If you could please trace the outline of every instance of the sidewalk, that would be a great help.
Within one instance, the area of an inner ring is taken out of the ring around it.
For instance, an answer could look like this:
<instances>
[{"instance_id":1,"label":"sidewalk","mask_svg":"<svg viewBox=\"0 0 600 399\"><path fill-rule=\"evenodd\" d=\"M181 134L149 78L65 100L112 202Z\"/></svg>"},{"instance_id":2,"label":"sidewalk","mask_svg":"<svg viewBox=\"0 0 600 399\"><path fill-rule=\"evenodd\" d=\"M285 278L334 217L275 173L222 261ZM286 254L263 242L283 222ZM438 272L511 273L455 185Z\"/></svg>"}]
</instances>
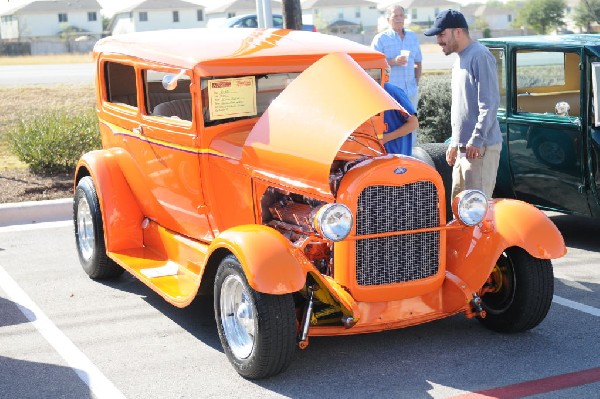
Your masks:
<instances>
[{"instance_id":1,"label":"sidewalk","mask_svg":"<svg viewBox=\"0 0 600 399\"><path fill-rule=\"evenodd\" d=\"M73 217L73 198L64 198L66 199L35 201L30 201L18 203L14 203L0 204L0 227L37 223L71 220Z\"/></svg>"}]
</instances>

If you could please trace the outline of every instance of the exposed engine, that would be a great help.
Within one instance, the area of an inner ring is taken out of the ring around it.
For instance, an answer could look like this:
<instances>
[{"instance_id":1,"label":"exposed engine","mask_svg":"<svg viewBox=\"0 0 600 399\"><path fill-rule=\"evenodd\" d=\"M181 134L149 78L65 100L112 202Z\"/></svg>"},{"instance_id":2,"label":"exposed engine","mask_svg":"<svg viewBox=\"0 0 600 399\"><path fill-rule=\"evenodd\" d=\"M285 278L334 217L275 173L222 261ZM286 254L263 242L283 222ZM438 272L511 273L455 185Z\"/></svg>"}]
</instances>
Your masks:
<instances>
[{"instance_id":1,"label":"exposed engine","mask_svg":"<svg viewBox=\"0 0 600 399\"><path fill-rule=\"evenodd\" d=\"M267 189L261 200L262 218L262 223L277 230L295 245L303 249L306 256L317 268L323 274L332 276L333 260L333 250L332 243L319 236L313 226L313 221L317 212L326 202L280 189L271 187ZM332 166L329 180L332 193L336 196L341 179L351 168L361 162L365 158L361 158L351 161L335 161Z\"/></svg>"},{"instance_id":2,"label":"exposed engine","mask_svg":"<svg viewBox=\"0 0 600 399\"><path fill-rule=\"evenodd\" d=\"M301 195L274 188L269 188L261 200L263 223L275 229L297 246L303 248L305 255L318 269L321 273L331 275L332 259L331 244L317 236L313 224L313 220L319 208L327 203Z\"/></svg>"}]
</instances>

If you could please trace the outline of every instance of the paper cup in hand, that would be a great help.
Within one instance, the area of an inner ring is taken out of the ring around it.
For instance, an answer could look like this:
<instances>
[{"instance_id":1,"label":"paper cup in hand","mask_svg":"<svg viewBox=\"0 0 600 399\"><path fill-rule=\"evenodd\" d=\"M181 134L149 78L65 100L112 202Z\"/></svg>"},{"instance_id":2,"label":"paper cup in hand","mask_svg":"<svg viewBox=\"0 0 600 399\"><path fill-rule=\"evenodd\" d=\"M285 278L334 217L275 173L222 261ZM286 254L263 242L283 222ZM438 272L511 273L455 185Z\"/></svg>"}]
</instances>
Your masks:
<instances>
[{"instance_id":1,"label":"paper cup in hand","mask_svg":"<svg viewBox=\"0 0 600 399\"><path fill-rule=\"evenodd\" d=\"M410 50L401 50L400 55L402 57L406 57L408 60L408 58L410 54Z\"/></svg>"}]
</instances>

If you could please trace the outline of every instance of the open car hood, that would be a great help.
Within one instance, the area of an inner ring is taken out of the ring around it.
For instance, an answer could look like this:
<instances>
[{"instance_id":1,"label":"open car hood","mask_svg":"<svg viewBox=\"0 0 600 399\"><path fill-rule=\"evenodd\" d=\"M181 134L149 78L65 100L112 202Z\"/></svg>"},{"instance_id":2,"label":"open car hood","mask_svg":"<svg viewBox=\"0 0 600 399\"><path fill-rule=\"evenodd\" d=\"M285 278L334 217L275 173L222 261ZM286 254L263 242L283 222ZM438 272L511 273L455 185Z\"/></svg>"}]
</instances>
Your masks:
<instances>
[{"instance_id":1,"label":"open car hood","mask_svg":"<svg viewBox=\"0 0 600 399\"><path fill-rule=\"evenodd\" d=\"M347 54L333 53L323 57L308 68L301 74L274 100L258 121L246 140L243 151L242 162L252 168L256 173L278 179L301 188L305 191L331 196L329 178L331 165L337 153L346 140L357 128L371 117L388 109L403 109L383 89L378 83L374 80Z\"/></svg>"}]
</instances>

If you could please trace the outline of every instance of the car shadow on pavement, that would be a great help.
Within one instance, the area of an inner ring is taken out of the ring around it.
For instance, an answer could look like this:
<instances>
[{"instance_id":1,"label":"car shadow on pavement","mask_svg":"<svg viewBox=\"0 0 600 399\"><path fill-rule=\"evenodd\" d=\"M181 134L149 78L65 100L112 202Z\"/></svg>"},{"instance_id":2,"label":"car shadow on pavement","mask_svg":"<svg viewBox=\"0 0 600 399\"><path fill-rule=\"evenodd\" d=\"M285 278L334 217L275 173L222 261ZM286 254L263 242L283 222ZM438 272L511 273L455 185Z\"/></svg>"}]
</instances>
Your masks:
<instances>
[{"instance_id":1,"label":"car shadow on pavement","mask_svg":"<svg viewBox=\"0 0 600 399\"><path fill-rule=\"evenodd\" d=\"M0 398L91 398L92 396L87 385L80 379L72 368L18 359L0 355ZM0 297L0 336L5 335L1 340L5 345L9 345L10 338L19 332L12 333L9 327L28 323L35 320L33 314L28 318L24 313L31 313L29 309L25 308L6 298Z\"/></svg>"},{"instance_id":2,"label":"car shadow on pavement","mask_svg":"<svg viewBox=\"0 0 600 399\"><path fill-rule=\"evenodd\" d=\"M169 318L196 338L212 348L221 352L223 352L218 335L214 316L213 301L213 297L208 295L198 295L191 304L184 308L178 308L168 303L160 296L126 271L122 276L114 280L101 281L105 285L118 290L135 294L141 297L150 305Z\"/></svg>"},{"instance_id":3,"label":"car shadow on pavement","mask_svg":"<svg viewBox=\"0 0 600 399\"><path fill-rule=\"evenodd\" d=\"M77 375L73 369L69 367L58 366L53 364L41 363L22 360L0 356L0 386L1 387L0 397L5 398L51 398L78 399L91 398L92 396L88 387Z\"/></svg>"},{"instance_id":4,"label":"car shadow on pavement","mask_svg":"<svg viewBox=\"0 0 600 399\"><path fill-rule=\"evenodd\" d=\"M567 246L590 251L600 251L600 245L598 239L600 236L600 225L596 218L578 216L562 214L557 214L549 216L549 217L555 224L563 236Z\"/></svg>"},{"instance_id":5,"label":"car shadow on pavement","mask_svg":"<svg viewBox=\"0 0 600 399\"><path fill-rule=\"evenodd\" d=\"M20 310L17 304L7 299L0 297L0 327L4 327L26 323L30 322L24 314L23 311L29 311L26 309Z\"/></svg>"}]
</instances>

